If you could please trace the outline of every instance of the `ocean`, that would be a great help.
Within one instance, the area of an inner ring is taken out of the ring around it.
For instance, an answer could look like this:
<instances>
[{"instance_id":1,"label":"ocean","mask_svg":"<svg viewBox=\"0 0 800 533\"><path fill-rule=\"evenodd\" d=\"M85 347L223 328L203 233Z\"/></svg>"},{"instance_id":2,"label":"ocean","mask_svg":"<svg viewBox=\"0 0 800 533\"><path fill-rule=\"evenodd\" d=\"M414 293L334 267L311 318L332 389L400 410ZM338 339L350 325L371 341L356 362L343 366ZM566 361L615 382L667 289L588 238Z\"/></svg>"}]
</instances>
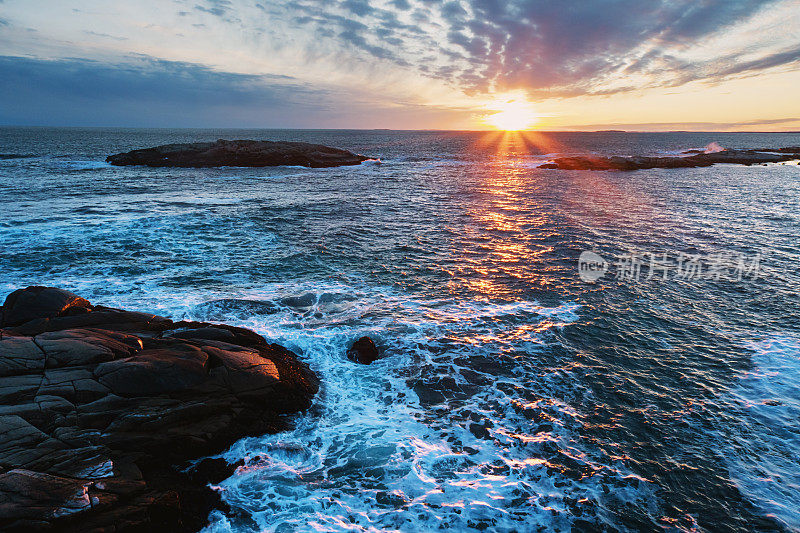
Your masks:
<instances>
[{"instance_id":1,"label":"ocean","mask_svg":"<svg viewBox=\"0 0 800 533\"><path fill-rule=\"evenodd\" d=\"M246 464L218 487L233 513L213 513L207 531L648 531L800 531L800 168L795 164L599 172L536 169L555 154L674 154L715 144L727 148L800 146L800 133L501 133L411 131L181 130L0 128L0 296L35 283L68 289L96 303L190 319L246 326L293 350L319 374L323 386L310 412L294 417L292 431L240 440L222 455L232 463L243 458ZM112 153L161 144L219 139L297 140L326 144L381 158L358 166L322 169L292 167L192 169L113 167L103 161ZM368 366L353 364L344 355L349 344L365 334L374 338L386 357Z\"/></svg>"}]
</instances>

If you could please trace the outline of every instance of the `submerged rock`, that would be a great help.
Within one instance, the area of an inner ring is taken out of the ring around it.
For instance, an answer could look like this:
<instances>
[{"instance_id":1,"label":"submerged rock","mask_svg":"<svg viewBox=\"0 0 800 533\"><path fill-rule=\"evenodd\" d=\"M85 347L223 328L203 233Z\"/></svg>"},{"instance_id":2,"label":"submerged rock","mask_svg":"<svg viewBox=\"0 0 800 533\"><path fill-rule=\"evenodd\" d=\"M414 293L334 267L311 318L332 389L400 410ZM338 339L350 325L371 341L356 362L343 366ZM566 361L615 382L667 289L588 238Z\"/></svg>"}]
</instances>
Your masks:
<instances>
[{"instance_id":1,"label":"submerged rock","mask_svg":"<svg viewBox=\"0 0 800 533\"><path fill-rule=\"evenodd\" d=\"M672 156L613 156L607 157L590 155L555 158L552 163L541 165L537 168L550 169L579 170L609 170L626 171L657 168L687 168L706 167L721 163L745 165L765 164L800 159L800 147L796 148L763 149L755 150L724 150L708 153L696 151L685 152L695 154L686 157Z\"/></svg>"},{"instance_id":2,"label":"submerged rock","mask_svg":"<svg viewBox=\"0 0 800 533\"><path fill-rule=\"evenodd\" d=\"M143 530L197 531L204 526L211 508L225 508L217 494L205 485L228 477L235 467L204 460L188 470L175 468L191 460L223 450L240 437L278 431L286 426L281 415L307 409L319 386L314 373L291 352L246 329L216 324L172 321L163 317L94 305L65 290L31 286L8 295L0 316L0 530L118 531Z\"/></svg>"},{"instance_id":3,"label":"submerged rock","mask_svg":"<svg viewBox=\"0 0 800 533\"><path fill-rule=\"evenodd\" d=\"M106 160L110 164L119 166L134 165L141 165L153 167L214 167L229 166L236 167L297 166L316 168L357 165L371 158L344 150L321 145L301 142L282 142L247 140L220 140L213 142L206 142L163 145L151 148L141 149L109 156Z\"/></svg>"},{"instance_id":4,"label":"submerged rock","mask_svg":"<svg viewBox=\"0 0 800 533\"><path fill-rule=\"evenodd\" d=\"M364 336L354 342L346 354L348 359L358 363L368 365L381 358L379 351L373 340L369 336Z\"/></svg>"}]
</instances>

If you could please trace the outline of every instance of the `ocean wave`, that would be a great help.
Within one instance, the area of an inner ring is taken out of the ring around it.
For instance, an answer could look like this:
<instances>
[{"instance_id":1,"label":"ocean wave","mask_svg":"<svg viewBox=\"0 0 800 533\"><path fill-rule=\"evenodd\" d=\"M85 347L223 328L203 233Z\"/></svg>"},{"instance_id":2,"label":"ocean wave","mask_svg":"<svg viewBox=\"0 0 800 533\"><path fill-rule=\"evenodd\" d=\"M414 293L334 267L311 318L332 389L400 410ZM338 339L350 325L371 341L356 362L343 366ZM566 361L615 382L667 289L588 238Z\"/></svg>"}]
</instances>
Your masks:
<instances>
[{"instance_id":1,"label":"ocean wave","mask_svg":"<svg viewBox=\"0 0 800 533\"><path fill-rule=\"evenodd\" d=\"M53 167L69 170L81 171L92 170L100 170L114 168L112 165L104 161L82 160L57 160L53 159L51 163Z\"/></svg>"},{"instance_id":2,"label":"ocean wave","mask_svg":"<svg viewBox=\"0 0 800 533\"><path fill-rule=\"evenodd\" d=\"M800 509L796 506L800 499L800 459L796 453L800 448L800 435L797 430L797 424L800 419L800 338L790 335L775 335L746 345L752 352L753 369L741 375L738 388L731 392L735 400L744 409L747 431L733 437L733 442L724 455L731 478L746 498L790 530L800 530Z\"/></svg>"},{"instance_id":3,"label":"ocean wave","mask_svg":"<svg viewBox=\"0 0 800 533\"><path fill-rule=\"evenodd\" d=\"M231 298L213 299L182 310L187 318L223 321L249 327L298 352L321 376L323 388L312 412L296 419L293 432L243 439L222 456L231 462L244 458L244 466L218 486L226 502L255 520L254 530L279 530L312 527L327 531L428 530L443 527L462 530L469 527L504 529L546 527L551 530L571 530L577 506L585 513L609 496L628 501L653 498L645 481L635 479L619 465L600 464L588 450L577 449L573 432L582 422L567 404L545 395L546 386L534 368L502 354L503 337L521 329L535 343L550 328L564 327L578 318L579 305L571 303L549 308L527 300L514 302L423 300L384 287L360 286L347 282L277 284ZM382 346L387 357L369 366L354 365L343 356L348 344L361 335L370 335ZM207 532L238 531L244 526L217 513ZM532 387L531 379L540 382L542 397L536 402L513 394L508 387ZM451 399L437 408L435 393ZM549 421L531 429L531 418ZM516 334L514 346L525 340Z\"/></svg>"}]
</instances>

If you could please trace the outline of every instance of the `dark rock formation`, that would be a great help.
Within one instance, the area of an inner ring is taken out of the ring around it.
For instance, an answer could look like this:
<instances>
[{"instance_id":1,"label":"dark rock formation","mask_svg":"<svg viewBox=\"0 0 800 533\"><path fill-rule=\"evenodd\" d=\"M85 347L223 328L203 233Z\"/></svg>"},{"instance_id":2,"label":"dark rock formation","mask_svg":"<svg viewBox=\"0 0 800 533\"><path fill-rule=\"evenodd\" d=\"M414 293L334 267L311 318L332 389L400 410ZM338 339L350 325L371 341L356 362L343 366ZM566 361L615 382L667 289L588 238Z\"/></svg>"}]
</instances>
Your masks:
<instances>
[{"instance_id":1,"label":"dark rock formation","mask_svg":"<svg viewBox=\"0 0 800 533\"><path fill-rule=\"evenodd\" d=\"M205 486L229 476L234 468L219 460L204 459L186 471L187 461L222 451L240 437L278 431L286 426L282 415L306 409L318 387L315 375L289 351L245 329L223 325L174 321L158 316L98 306L65 290L32 287L11 293L3 306L0 321L0 531L55 529L61 531L196 531L204 526L211 508L225 508L217 494Z\"/></svg>"},{"instance_id":2,"label":"dark rock formation","mask_svg":"<svg viewBox=\"0 0 800 533\"><path fill-rule=\"evenodd\" d=\"M552 163L541 165L537 168L552 169L577 170L609 170L626 171L656 168L687 168L706 167L721 163L748 165L771 163L800 159L800 148L782 148L778 149L740 150L726 150L710 153L702 153L686 152L695 154L686 157L670 156L657 157L637 156L614 156L608 157L588 155L584 156L563 157L554 159Z\"/></svg>"},{"instance_id":3,"label":"dark rock formation","mask_svg":"<svg viewBox=\"0 0 800 533\"><path fill-rule=\"evenodd\" d=\"M105 160L113 165L123 166L130 165L143 165L153 167L219 167L223 166L244 167L259 167L288 165L315 168L357 165L370 158L347 151L322 145L299 142L281 142L246 140L236 140L230 141L221 139L214 142L163 145L152 148L135 150L110 156Z\"/></svg>"},{"instance_id":4,"label":"dark rock formation","mask_svg":"<svg viewBox=\"0 0 800 533\"><path fill-rule=\"evenodd\" d=\"M800 154L800 146L796 146L794 147L772 148L765 148L754 150L760 152L769 152L778 153L793 154L797 155Z\"/></svg>"},{"instance_id":5,"label":"dark rock formation","mask_svg":"<svg viewBox=\"0 0 800 533\"><path fill-rule=\"evenodd\" d=\"M368 335L356 340L346 354L348 359L355 362L366 365L370 364L376 360L380 359L380 354L378 349L372 339Z\"/></svg>"}]
</instances>

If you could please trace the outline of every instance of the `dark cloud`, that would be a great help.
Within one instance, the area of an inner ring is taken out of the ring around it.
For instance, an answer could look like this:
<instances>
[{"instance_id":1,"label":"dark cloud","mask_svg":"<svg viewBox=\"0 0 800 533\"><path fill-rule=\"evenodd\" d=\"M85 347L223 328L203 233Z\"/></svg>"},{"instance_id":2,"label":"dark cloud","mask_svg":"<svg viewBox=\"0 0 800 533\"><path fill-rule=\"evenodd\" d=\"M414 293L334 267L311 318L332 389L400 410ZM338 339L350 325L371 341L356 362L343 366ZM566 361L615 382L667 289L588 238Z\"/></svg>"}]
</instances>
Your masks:
<instances>
[{"instance_id":1,"label":"dark cloud","mask_svg":"<svg viewBox=\"0 0 800 533\"><path fill-rule=\"evenodd\" d=\"M765 131L770 131L771 126L797 123L800 127L800 118L788 117L789 118L766 119L738 122L691 122L627 123L594 124L574 126L569 129L584 131L596 131L610 128L629 131L674 131L678 130L685 131L735 131L744 128L763 127Z\"/></svg>"},{"instance_id":2,"label":"dark cloud","mask_svg":"<svg viewBox=\"0 0 800 533\"><path fill-rule=\"evenodd\" d=\"M467 12L460 3L453 1L445 4L441 7L441 13L443 17L452 23L460 21L469 14Z\"/></svg>"},{"instance_id":3,"label":"dark cloud","mask_svg":"<svg viewBox=\"0 0 800 533\"><path fill-rule=\"evenodd\" d=\"M109 34L92 31L84 31L85 34L98 37L106 38L119 41L124 41L129 39L127 37L123 37L115 36Z\"/></svg>"},{"instance_id":4,"label":"dark cloud","mask_svg":"<svg viewBox=\"0 0 800 533\"><path fill-rule=\"evenodd\" d=\"M719 76L728 76L746 73L757 72L766 69L784 65L794 65L800 62L800 46L764 56L758 59L740 62L733 62L728 66L715 72Z\"/></svg>"},{"instance_id":5,"label":"dark cloud","mask_svg":"<svg viewBox=\"0 0 800 533\"><path fill-rule=\"evenodd\" d=\"M368 1L369 0L344 0L341 5L348 11L354 14L362 17L371 14L373 10Z\"/></svg>"},{"instance_id":6,"label":"dark cloud","mask_svg":"<svg viewBox=\"0 0 800 533\"><path fill-rule=\"evenodd\" d=\"M735 43L742 49L734 55L727 52L692 63L677 58L681 52L692 49L717 32L735 27L763 10L779 4L782 0L561 0L393 0L387 5L374 0L290 0L284 8L303 15L302 21L316 23L322 35L337 36L348 45L380 58L408 66L435 77L440 77L472 92L522 88L541 96L568 96L584 94L608 94L651 86L673 86L695 80L719 81L728 77L796 63L800 36L784 52L763 51L761 58L742 60L740 54L759 54L746 43ZM440 64L421 61L420 51L435 52ZM358 28L346 20L358 21Z\"/></svg>"},{"instance_id":7,"label":"dark cloud","mask_svg":"<svg viewBox=\"0 0 800 533\"><path fill-rule=\"evenodd\" d=\"M782 124L794 122L800 122L800 118L794 117L787 118L771 119L766 119L754 121L743 122L733 123L729 123L729 126L733 127L748 126L765 125Z\"/></svg>"},{"instance_id":8,"label":"dark cloud","mask_svg":"<svg viewBox=\"0 0 800 533\"><path fill-rule=\"evenodd\" d=\"M0 55L0 125L129 126L133 127L338 128L377 128L390 124L398 128L434 128L452 122L463 122L473 110L444 108L394 100L383 102L372 94L364 94L355 89L346 91L313 87L289 77L248 75L215 71L195 64L157 60L147 56L128 57L125 63L112 64L82 59L46 60Z\"/></svg>"},{"instance_id":9,"label":"dark cloud","mask_svg":"<svg viewBox=\"0 0 800 533\"><path fill-rule=\"evenodd\" d=\"M124 64L112 64L80 59L44 60L18 57L0 56L0 102L0 124L32 124L95 125L117 124L173 127L184 126L282 126L306 122L313 125L314 117L325 112L328 106L347 107L340 101L334 101L334 95L324 90L311 88L289 77L246 75L213 71L199 65L137 57Z\"/></svg>"},{"instance_id":10,"label":"dark cloud","mask_svg":"<svg viewBox=\"0 0 800 533\"><path fill-rule=\"evenodd\" d=\"M224 17L230 13L232 9L232 3L228 0L206 0L204 5L195 5L195 10L208 13L218 17Z\"/></svg>"},{"instance_id":11,"label":"dark cloud","mask_svg":"<svg viewBox=\"0 0 800 533\"><path fill-rule=\"evenodd\" d=\"M396 14L387 10L370 7L367 0L345 0L337 5L324 0L290 0L284 7L294 23L300 26L313 26L314 35L340 40L348 48L360 50L376 58L390 61L401 66L411 66L410 62L404 57L402 47L405 42L398 31L409 32L416 30L418 36L421 30L402 23L397 18ZM348 14L340 14L335 11L340 10Z\"/></svg>"},{"instance_id":12,"label":"dark cloud","mask_svg":"<svg viewBox=\"0 0 800 533\"><path fill-rule=\"evenodd\" d=\"M782 51L766 54L757 59L744 61L736 54L719 57L711 60L691 62L682 61L667 54L652 53L625 69L626 73L637 72L658 71L669 73L670 77L639 86L638 88L679 86L694 81L702 80L712 84L720 82L735 76L748 76L755 75L766 69L783 66L793 68L800 66L800 45Z\"/></svg>"},{"instance_id":13,"label":"dark cloud","mask_svg":"<svg viewBox=\"0 0 800 533\"><path fill-rule=\"evenodd\" d=\"M478 89L484 89L491 85L507 88L525 87L533 90L570 93L596 93L607 89L601 85L623 70L651 74L656 66L663 80L669 83L671 73L662 69L661 49L688 47L712 33L727 28L770 4L775 0L708 0L701 2L686 0L607 0L603 2L551 2L544 0L501 2L493 0L471 0L470 5L474 18L469 27L474 39L482 41L483 47L457 36L451 43L465 48L469 54L469 66L464 73L478 74ZM684 72L678 70L674 77L679 80Z\"/></svg>"}]
</instances>

